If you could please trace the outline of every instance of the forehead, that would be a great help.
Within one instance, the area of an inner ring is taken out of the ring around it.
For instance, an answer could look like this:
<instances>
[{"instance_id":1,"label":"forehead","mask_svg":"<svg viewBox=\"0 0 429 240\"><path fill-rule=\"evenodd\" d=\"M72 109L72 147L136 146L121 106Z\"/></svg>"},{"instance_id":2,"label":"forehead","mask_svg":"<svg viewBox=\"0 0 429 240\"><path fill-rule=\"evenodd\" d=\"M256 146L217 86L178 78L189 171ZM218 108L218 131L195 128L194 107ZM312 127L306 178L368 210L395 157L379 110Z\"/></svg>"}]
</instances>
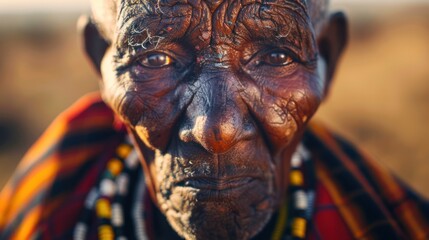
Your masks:
<instances>
[{"instance_id":1,"label":"forehead","mask_svg":"<svg viewBox=\"0 0 429 240\"><path fill-rule=\"evenodd\" d=\"M295 12L300 15L304 15L308 17L307 10L308 12L307 0L243 0L239 1L233 0L166 0L118 0L116 3L117 17L118 21L122 22L137 15L156 16L168 15L173 16L179 16L187 13L191 10L204 14L211 13L212 16L219 16L219 13L225 10L230 14L238 14L241 10L253 5L259 6L261 11L266 11L270 9L287 10Z\"/></svg>"},{"instance_id":2,"label":"forehead","mask_svg":"<svg viewBox=\"0 0 429 240\"><path fill-rule=\"evenodd\" d=\"M253 39L278 40L282 37L286 40L304 43L301 38L309 39L312 31L306 0L243 0L239 1L233 0L204 1L198 0L122 0L117 2L116 21L116 33L118 45L124 44L129 45L134 41L140 43L145 40L158 39L170 40L185 39L191 41L199 40L206 43L228 39L229 44L237 44L247 39ZM133 35L137 37L142 39L134 39ZM154 43L149 41L148 44Z\"/></svg>"}]
</instances>

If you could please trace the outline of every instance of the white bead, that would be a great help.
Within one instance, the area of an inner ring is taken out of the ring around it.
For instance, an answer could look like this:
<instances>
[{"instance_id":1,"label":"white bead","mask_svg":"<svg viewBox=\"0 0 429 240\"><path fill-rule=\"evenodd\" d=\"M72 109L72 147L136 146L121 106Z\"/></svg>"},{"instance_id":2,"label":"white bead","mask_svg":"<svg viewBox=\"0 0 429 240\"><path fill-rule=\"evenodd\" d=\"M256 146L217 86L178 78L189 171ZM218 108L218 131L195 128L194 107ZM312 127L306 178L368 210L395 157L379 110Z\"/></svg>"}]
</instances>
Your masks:
<instances>
[{"instance_id":1,"label":"white bead","mask_svg":"<svg viewBox=\"0 0 429 240\"><path fill-rule=\"evenodd\" d=\"M304 191L300 190L301 191L297 191L294 195L295 199L295 205L297 209L304 210L308 208L308 202L307 195Z\"/></svg>"},{"instance_id":2,"label":"white bead","mask_svg":"<svg viewBox=\"0 0 429 240\"><path fill-rule=\"evenodd\" d=\"M85 204L84 204L87 209L92 209L95 204L95 200L96 201L98 197L98 193L97 189L93 188L89 193L85 201Z\"/></svg>"},{"instance_id":3,"label":"white bead","mask_svg":"<svg viewBox=\"0 0 429 240\"><path fill-rule=\"evenodd\" d=\"M299 168L301 166L302 162L302 160L300 155L297 150L292 156L291 161L291 166L295 168Z\"/></svg>"},{"instance_id":4,"label":"white bead","mask_svg":"<svg viewBox=\"0 0 429 240\"><path fill-rule=\"evenodd\" d=\"M299 154L301 155L304 161L309 160L311 158L311 154L305 147L302 143L300 145L299 143L298 150Z\"/></svg>"},{"instance_id":5,"label":"white bead","mask_svg":"<svg viewBox=\"0 0 429 240\"><path fill-rule=\"evenodd\" d=\"M127 174L123 173L117 177L116 182L118 189L118 193L123 196L125 196L128 192L128 190L129 178Z\"/></svg>"},{"instance_id":6,"label":"white bead","mask_svg":"<svg viewBox=\"0 0 429 240\"><path fill-rule=\"evenodd\" d=\"M134 169L138 166L139 162L139 159L136 151L133 150L128 156L125 160L126 166L130 168L130 169Z\"/></svg>"},{"instance_id":7,"label":"white bead","mask_svg":"<svg viewBox=\"0 0 429 240\"><path fill-rule=\"evenodd\" d=\"M79 222L76 226L74 230L73 239L76 240L84 240L86 236L87 230L87 226L83 223Z\"/></svg>"},{"instance_id":8,"label":"white bead","mask_svg":"<svg viewBox=\"0 0 429 240\"><path fill-rule=\"evenodd\" d=\"M119 204L116 203L112 205L112 225L116 227L119 227L123 225L124 224L123 213L122 206Z\"/></svg>"},{"instance_id":9,"label":"white bead","mask_svg":"<svg viewBox=\"0 0 429 240\"><path fill-rule=\"evenodd\" d=\"M116 186L114 182L112 180L108 179L103 179L100 186L100 191L102 195L109 197L111 197L115 194L116 190Z\"/></svg>"}]
</instances>

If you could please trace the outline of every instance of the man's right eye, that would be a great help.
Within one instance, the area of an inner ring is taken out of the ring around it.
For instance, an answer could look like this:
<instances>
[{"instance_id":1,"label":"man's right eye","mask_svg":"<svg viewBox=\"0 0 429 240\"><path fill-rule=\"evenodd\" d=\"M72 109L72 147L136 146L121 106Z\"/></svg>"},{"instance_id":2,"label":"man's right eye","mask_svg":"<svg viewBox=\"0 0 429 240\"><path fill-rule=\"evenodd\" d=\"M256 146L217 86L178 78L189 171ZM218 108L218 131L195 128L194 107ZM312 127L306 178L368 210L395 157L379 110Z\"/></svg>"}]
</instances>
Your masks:
<instances>
[{"instance_id":1,"label":"man's right eye","mask_svg":"<svg viewBox=\"0 0 429 240\"><path fill-rule=\"evenodd\" d=\"M159 52L155 53L151 53L146 55L142 58L141 57L140 64L143 66L149 68L160 68L170 66L173 64L174 64L174 59L170 56L164 53L160 53Z\"/></svg>"}]
</instances>

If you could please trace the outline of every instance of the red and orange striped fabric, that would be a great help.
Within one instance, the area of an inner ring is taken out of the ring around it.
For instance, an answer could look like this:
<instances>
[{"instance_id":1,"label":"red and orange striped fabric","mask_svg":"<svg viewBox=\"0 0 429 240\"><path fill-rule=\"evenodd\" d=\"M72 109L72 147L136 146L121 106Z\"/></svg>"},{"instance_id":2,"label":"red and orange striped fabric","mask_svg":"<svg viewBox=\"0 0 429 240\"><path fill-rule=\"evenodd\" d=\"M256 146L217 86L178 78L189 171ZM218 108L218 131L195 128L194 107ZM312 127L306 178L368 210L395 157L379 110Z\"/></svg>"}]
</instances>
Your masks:
<instances>
[{"instance_id":1,"label":"red and orange striped fabric","mask_svg":"<svg viewBox=\"0 0 429 240\"><path fill-rule=\"evenodd\" d=\"M59 116L36 143L28 152L18 167L16 172L3 190L0 196L0 239L66 239L75 223L87 194L89 190L95 182L109 156L122 139L125 131L120 124L115 126L115 118L112 112L100 99L95 93L82 99L68 110Z\"/></svg>"},{"instance_id":2,"label":"red and orange striped fabric","mask_svg":"<svg viewBox=\"0 0 429 240\"><path fill-rule=\"evenodd\" d=\"M115 149L123 140L126 133L124 126L101 100L98 93L84 97L64 113L60 115L25 156L14 175L0 195L0 239L70 239L87 195L105 168L106 163L113 154ZM303 143L311 152L315 163L316 193L313 221L308 230L308 239L429 239L429 203L407 188L387 171L342 139L316 124L312 124L304 135Z\"/></svg>"},{"instance_id":3,"label":"red and orange striped fabric","mask_svg":"<svg viewBox=\"0 0 429 240\"><path fill-rule=\"evenodd\" d=\"M316 166L318 183L317 196L318 200L315 207L315 217L313 226L312 239L429 239L429 202L416 194L374 161L339 137L332 134L321 126L312 124L304 139L305 145L310 146ZM340 232L345 228L336 226L346 225L348 232Z\"/></svg>"}]
</instances>

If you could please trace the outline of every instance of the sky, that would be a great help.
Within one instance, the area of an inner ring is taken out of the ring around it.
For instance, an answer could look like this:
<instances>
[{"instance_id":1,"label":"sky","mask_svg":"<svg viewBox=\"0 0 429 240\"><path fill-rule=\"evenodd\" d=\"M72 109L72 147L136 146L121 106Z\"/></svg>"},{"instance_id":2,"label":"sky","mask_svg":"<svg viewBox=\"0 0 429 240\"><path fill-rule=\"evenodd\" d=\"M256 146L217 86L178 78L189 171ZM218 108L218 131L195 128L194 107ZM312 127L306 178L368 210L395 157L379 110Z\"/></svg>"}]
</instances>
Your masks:
<instances>
[{"instance_id":1,"label":"sky","mask_svg":"<svg viewBox=\"0 0 429 240\"><path fill-rule=\"evenodd\" d=\"M11 13L46 12L56 12L60 11L67 12L84 11L89 9L89 0L0 0L0 13ZM429 0L331 0L333 4L340 3L354 2L359 3L372 3L376 2L378 4L382 3L401 4L399 3L408 4L414 2L422 2L429 3Z\"/></svg>"}]
</instances>

